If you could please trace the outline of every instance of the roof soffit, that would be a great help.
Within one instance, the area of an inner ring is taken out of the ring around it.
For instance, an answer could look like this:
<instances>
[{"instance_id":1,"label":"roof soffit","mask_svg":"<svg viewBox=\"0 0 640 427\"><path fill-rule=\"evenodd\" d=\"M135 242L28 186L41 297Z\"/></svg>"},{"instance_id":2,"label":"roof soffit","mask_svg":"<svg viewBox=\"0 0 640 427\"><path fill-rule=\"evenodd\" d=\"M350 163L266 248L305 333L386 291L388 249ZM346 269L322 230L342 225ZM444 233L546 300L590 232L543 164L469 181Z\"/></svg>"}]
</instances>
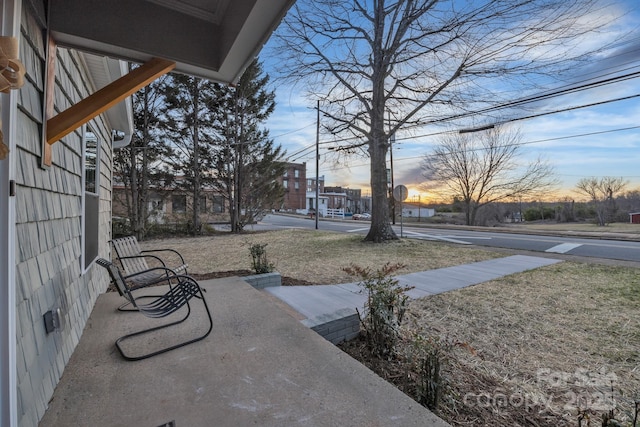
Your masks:
<instances>
[{"instance_id":1,"label":"roof soffit","mask_svg":"<svg viewBox=\"0 0 640 427\"><path fill-rule=\"evenodd\" d=\"M227 83L234 83L259 51L288 9L296 0L80 0L57 0L49 2L50 26L51 34L59 45L136 62L145 62L154 57L160 57L177 62L175 71Z\"/></svg>"}]
</instances>

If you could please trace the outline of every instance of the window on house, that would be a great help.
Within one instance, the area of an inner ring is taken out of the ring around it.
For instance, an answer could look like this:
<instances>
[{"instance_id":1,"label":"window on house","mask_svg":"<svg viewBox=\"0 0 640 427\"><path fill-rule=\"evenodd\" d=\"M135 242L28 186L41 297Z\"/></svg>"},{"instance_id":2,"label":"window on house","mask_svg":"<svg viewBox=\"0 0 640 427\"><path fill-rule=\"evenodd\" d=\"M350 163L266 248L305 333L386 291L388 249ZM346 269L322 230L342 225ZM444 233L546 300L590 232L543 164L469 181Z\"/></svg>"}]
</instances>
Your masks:
<instances>
[{"instance_id":1,"label":"window on house","mask_svg":"<svg viewBox=\"0 0 640 427\"><path fill-rule=\"evenodd\" d=\"M175 213L182 213L186 212L186 195L173 195L172 198L172 211Z\"/></svg>"},{"instance_id":2,"label":"window on house","mask_svg":"<svg viewBox=\"0 0 640 427\"><path fill-rule=\"evenodd\" d=\"M294 176L295 178L299 178L299 172L301 172L297 169L295 169L294 172Z\"/></svg>"},{"instance_id":3,"label":"window on house","mask_svg":"<svg viewBox=\"0 0 640 427\"><path fill-rule=\"evenodd\" d=\"M224 211L224 198L221 196L214 196L213 199L213 212L216 213L223 213Z\"/></svg>"},{"instance_id":4,"label":"window on house","mask_svg":"<svg viewBox=\"0 0 640 427\"><path fill-rule=\"evenodd\" d=\"M299 182L297 181L294 182L294 187L296 190L299 189Z\"/></svg>"},{"instance_id":5,"label":"window on house","mask_svg":"<svg viewBox=\"0 0 640 427\"><path fill-rule=\"evenodd\" d=\"M199 213L200 213L204 214L207 213L207 201L206 196L201 196L200 199L199 209Z\"/></svg>"},{"instance_id":6,"label":"window on house","mask_svg":"<svg viewBox=\"0 0 640 427\"><path fill-rule=\"evenodd\" d=\"M283 180L283 186L286 190L288 187L288 180Z\"/></svg>"},{"instance_id":7,"label":"window on house","mask_svg":"<svg viewBox=\"0 0 640 427\"><path fill-rule=\"evenodd\" d=\"M164 204L163 200L159 199L151 199L149 202L149 207L150 211L163 211L164 209Z\"/></svg>"},{"instance_id":8,"label":"window on house","mask_svg":"<svg viewBox=\"0 0 640 427\"><path fill-rule=\"evenodd\" d=\"M288 170L285 170L283 174L283 177L287 177L288 175Z\"/></svg>"},{"instance_id":9,"label":"window on house","mask_svg":"<svg viewBox=\"0 0 640 427\"><path fill-rule=\"evenodd\" d=\"M82 200L83 208L82 225L83 229L82 242L82 246L83 270L86 270L98 256L99 214L99 175L100 155L99 142L96 134L89 127L85 127L83 135L82 156L83 180L83 193Z\"/></svg>"}]
</instances>

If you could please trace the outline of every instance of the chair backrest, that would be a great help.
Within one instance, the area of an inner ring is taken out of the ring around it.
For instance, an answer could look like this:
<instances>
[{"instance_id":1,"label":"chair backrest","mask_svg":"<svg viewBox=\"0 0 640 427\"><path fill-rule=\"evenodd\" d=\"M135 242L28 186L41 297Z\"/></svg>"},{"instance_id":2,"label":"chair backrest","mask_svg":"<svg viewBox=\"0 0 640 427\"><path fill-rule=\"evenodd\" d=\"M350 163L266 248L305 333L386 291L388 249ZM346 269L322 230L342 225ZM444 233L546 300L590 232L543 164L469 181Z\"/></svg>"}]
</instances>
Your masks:
<instances>
[{"instance_id":1,"label":"chair backrest","mask_svg":"<svg viewBox=\"0 0 640 427\"><path fill-rule=\"evenodd\" d=\"M105 268L109 273L112 281L115 285L120 295L126 298L130 301L135 305L134 300L131 295L130 291L122 274L120 270L111 262L102 258L96 260L97 264Z\"/></svg>"},{"instance_id":2,"label":"chair backrest","mask_svg":"<svg viewBox=\"0 0 640 427\"><path fill-rule=\"evenodd\" d=\"M126 237L118 238L112 240L112 244L116 253L117 258L127 275L150 269L146 261L145 257L141 256L141 250L135 236L128 236Z\"/></svg>"}]
</instances>

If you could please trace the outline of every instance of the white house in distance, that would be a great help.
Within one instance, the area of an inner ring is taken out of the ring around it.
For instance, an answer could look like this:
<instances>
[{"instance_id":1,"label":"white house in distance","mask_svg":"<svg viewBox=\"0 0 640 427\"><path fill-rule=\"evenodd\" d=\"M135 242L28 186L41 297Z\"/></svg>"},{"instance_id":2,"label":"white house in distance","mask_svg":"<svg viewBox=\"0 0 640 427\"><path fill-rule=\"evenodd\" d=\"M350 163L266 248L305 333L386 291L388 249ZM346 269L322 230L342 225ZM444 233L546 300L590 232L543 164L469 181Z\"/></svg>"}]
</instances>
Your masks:
<instances>
[{"instance_id":1,"label":"white house in distance","mask_svg":"<svg viewBox=\"0 0 640 427\"><path fill-rule=\"evenodd\" d=\"M422 207L419 203L405 202L402 205L402 216L405 218L426 218L431 217L435 215L435 209L428 208Z\"/></svg>"},{"instance_id":2,"label":"white house in distance","mask_svg":"<svg viewBox=\"0 0 640 427\"><path fill-rule=\"evenodd\" d=\"M127 99L134 92L171 70L230 84L235 82L259 51L295 0L3 0L0 4L0 42L16 42L19 49L0 53L0 77L14 83L0 95L1 130L8 154L0 144L0 426L37 426L78 341L98 295L107 289L107 273L93 264L97 257L110 258L112 170L113 147L127 144L133 131L131 107ZM24 65L24 83L20 86L17 82L18 63ZM60 322L46 327L44 317L59 316ZM135 62L142 65L131 72L122 60Z\"/></svg>"}]
</instances>

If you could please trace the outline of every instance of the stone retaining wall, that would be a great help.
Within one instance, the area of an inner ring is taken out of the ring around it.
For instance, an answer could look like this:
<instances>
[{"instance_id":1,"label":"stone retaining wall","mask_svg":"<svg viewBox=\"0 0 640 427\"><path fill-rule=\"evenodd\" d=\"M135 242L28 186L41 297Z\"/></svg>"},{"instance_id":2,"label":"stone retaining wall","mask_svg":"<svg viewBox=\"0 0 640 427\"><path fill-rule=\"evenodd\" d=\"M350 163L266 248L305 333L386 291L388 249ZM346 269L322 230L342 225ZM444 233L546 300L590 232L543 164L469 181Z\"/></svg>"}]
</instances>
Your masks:
<instances>
[{"instance_id":1,"label":"stone retaining wall","mask_svg":"<svg viewBox=\"0 0 640 427\"><path fill-rule=\"evenodd\" d=\"M330 314L319 316L315 318L302 320L302 323L316 332L332 343L336 344L353 339L359 335L360 329L360 321L357 312L353 309L349 308L345 308Z\"/></svg>"},{"instance_id":2,"label":"stone retaining wall","mask_svg":"<svg viewBox=\"0 0 640 427\"><path fill-rule=\"evenodd\" d=\"M332 343L335 344L350 340L358 336L360 331L360 321L357 312L353 309L346 308L337 311L331 314L324 315L311 319L304 319L302 323ZM261 290L268 287L277 286L281 286L281 277L280 273L274 272L272 273L258 274L250 276L244 276L242 279L257 289Z\"/></svg>"},{"instance_id":3,"label":"stone retaining wall","mask_svg":"<svg viewBox=\"0 0 640 427\"><path fill-rule=\"evenodd\" d=\"M257 289L263 289L269 287L277 286L281 286L281 277L280 273L276 272L260 274L242 277L242 279Z\"/></svg>"}]
</instances>

